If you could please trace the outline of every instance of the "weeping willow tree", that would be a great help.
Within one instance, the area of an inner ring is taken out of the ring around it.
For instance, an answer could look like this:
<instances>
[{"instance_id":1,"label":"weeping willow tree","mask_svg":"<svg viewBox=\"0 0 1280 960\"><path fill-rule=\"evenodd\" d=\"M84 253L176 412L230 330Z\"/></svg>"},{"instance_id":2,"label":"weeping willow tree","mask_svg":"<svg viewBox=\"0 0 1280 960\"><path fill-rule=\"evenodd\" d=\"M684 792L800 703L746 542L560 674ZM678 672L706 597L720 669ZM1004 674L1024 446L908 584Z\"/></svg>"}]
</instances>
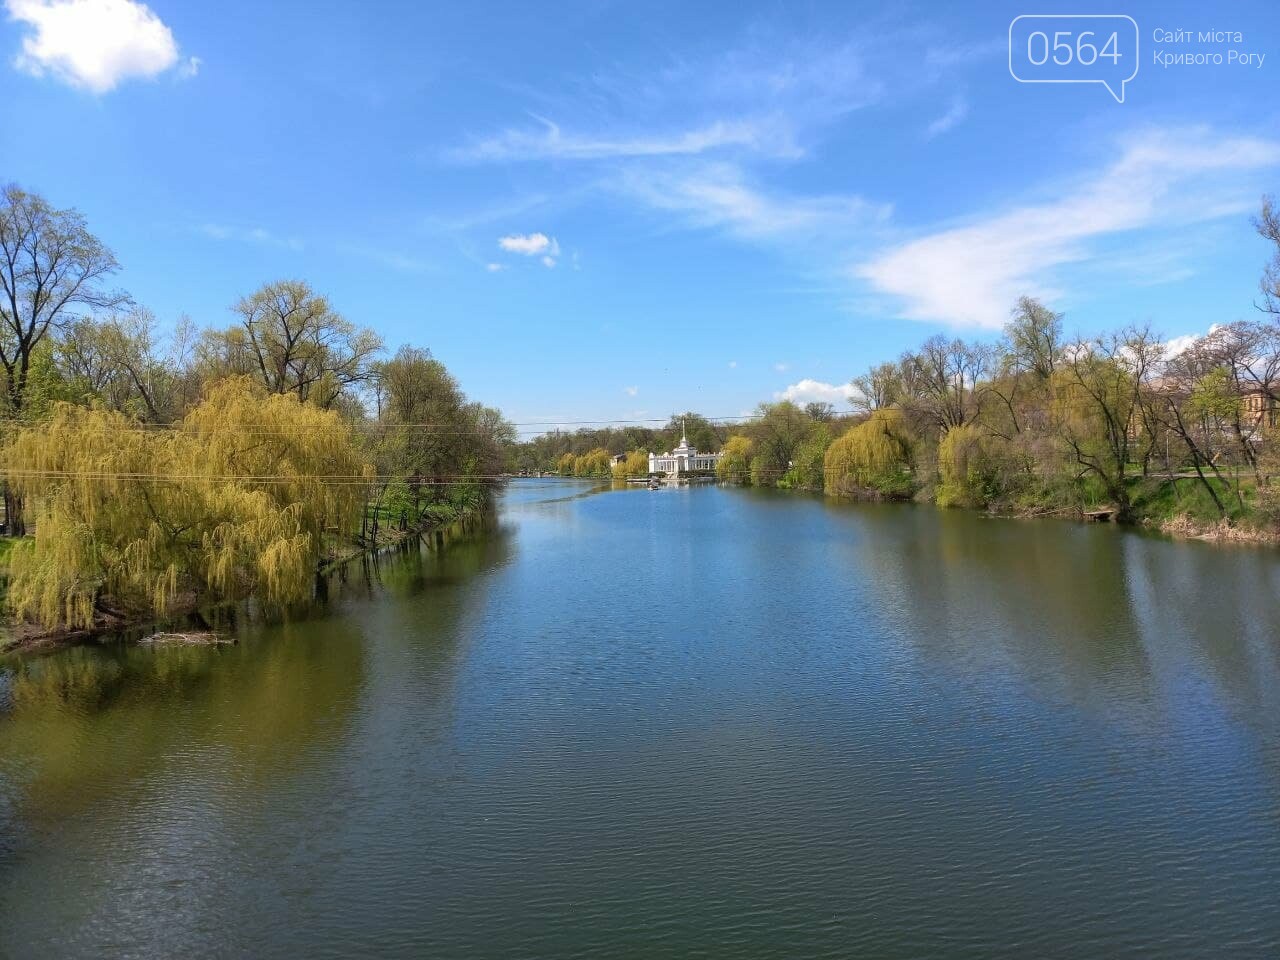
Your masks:
<instances>
[{"instance_id":1,"label":"weeping willow tree","mask_svg":"<svg viewBox=\"0 0 1280 960\"><path fill-rule=\"evenodd\" d=\"M750 483L752 461L754 453L754 444L751 438L741 435L730 436L723 447L721 459L717 462L716 469L717 477L723 481L740 484Z\"/></svg>"},{"instance_id":2,"label":"weeping willow tree","mask_svg":"<svg viewBox=\"0 0 1280 960\"><path fill-rule=\"evenodd\" d=\"M901 412L894 408L883 408L873 412L867 420L851 428L828 448L824 461L824 477L827 492L842 495L853 495L870 492L885 496L910 496L914 485L910 473L912 462L912 443Z\"/></svg>"},{"instance_id":3,"label":"weeping willow tree","mask_svg":"<svg viewBox=\"0 0 1280 960\"><path fill-rule=\"evenodd\" d=\"M36 507L36 538L14 548L8 599L16 615L52 627L90 626L101 609L164 615L180 598L218 600L257 595L270 605L283 605L309 597L328 534L344 534L354 530L372 473L358 453L350 428L337 414L300 402L295 395L271 395L247 378L233 378L211 385L203 399L174 429L147 430L115 411L56 404L49 419L22 430L4 454L9 475Z\"/></svg>"},{"instance_id":4,"label":"weeping willow tree","mask_svg":"<svg viewBox=\"0 0 1280 960\"><path fill-rule=\"evenodd\" d=\"M643 477L648 475L648 456L646 452L641 450L633 450L628 452L624 461L613 465L612 470L614 481L623 481L629 477Z\"/></svg>"},{"instance_id":5,"label":"weeping willow tree","mask_svg":"<svg viewBox=\"0 0 1280 960\"><path fill-rule=\"evenodd\" d=\"M611 458L607 450L602 447L597 447L574 459L572 472L575 477L611 477Z\"/></svg>"}]
</instances>

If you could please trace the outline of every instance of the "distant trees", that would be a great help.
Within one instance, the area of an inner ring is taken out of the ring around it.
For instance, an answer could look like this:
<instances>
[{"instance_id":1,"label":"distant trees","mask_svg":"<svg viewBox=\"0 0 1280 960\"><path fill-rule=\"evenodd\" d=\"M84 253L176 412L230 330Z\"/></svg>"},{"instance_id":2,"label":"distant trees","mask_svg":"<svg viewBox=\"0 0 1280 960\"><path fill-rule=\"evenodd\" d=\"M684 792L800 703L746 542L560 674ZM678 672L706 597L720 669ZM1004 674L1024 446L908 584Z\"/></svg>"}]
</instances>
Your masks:
<instances>
[{"instance_id":1,"label":"distant trees","mask_svg":"<svg viewBox=\"0 0 1280 960\"><path fill-rule=\"evenodd\" d=\"M612 468L612 474L615 481L623 481L630 477L647 477L649 464L647 451L639 450L632 450L626 456L625 460L620 463L614 464Z\"/></svg>"},{"instance_id":2,"label":"distant trees","mask_svg":"<svg viewBox=\"0 0 1280 960\"><path fill-rule=\"evenodd\" d=\"M182 318L170 336L161 335L155 315L140 306L122 314L112 314L101 320L81 317L69 324L57 341L55 352L69 391L82 398L98 400L110 408L149 423L162 424L174 422L199 398L200 382L190 364L197 334L189 318Z\"/></svg>"},{"instance_id":3,"label":"distant trees","mask_svg":"<svg viewBox=\"0 0 1280 960\"><path fill-rule=\"evenodd\" d=\"M608 478L613 476L613 467L609 451L601 446L580 455L565 452L557 462L557 472L562 476L585 478ZM647 472L647 457L644 465Z\"/></svg>"}]
</instances>

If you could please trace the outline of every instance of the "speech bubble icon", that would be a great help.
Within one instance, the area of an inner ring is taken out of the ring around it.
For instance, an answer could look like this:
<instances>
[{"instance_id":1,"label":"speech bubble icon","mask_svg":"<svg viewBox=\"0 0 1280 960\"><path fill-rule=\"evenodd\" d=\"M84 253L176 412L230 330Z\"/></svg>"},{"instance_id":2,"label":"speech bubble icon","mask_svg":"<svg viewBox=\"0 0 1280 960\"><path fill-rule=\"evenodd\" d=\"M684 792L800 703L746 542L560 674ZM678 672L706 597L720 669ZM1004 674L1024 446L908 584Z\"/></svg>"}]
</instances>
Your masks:
<instances>
[{"instance_id":1,"label":"speech bubble icon","mask_svg":"<svg viewBox=\"0 0 1280 960\"><path fill-rule=\"evenodd\" d=\"M1021 15L1012 20L1009 29L1009 70L1014 79L1023 83L1097 83L1103 85L1120 104L1125 101L1125 84L1137 77L1139 66L1139 34L1137 22L1127 15Z\"/></svg>"}]
</instances>

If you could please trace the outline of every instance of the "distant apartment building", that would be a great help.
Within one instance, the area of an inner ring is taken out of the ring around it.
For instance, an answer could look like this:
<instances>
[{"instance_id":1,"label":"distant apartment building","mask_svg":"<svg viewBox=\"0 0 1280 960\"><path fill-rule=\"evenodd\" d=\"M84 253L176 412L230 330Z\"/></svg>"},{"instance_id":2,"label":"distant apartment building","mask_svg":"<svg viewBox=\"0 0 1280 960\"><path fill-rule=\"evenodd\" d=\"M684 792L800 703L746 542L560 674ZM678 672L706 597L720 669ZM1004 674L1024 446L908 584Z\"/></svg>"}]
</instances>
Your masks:
<instances>
[{"instance_id":1,"label":"distant apartment building","mask_svg":"<svg viewBox=\"0 0 1280 960\"><path fill-rule=\"evenodd\" d=\"M1252 389L1244 393L1241 398L1243 418L1246 425L1251 427L1253 431L1265 430L1275 426L1277 422L1278 406L1276 398L1267 391L1262 389Z\"/></svg>"},{"instance_id":2,"label":"distant apartment building","mask_svg":"<svg viewBox=\"0 0 1280 960\"><path fill-rule=\"evenodd\" d=\"M1263 436L1280 422L1280 403L1272 393L1267 390L1257 387L1241 391L1240 398L1241 411L1240 424L1244 437L1255 443L1261 443ZM1130 415L1127 431L1130 440L1137 440L1143 429L1143 420L1136 408ZM1150 394L1159 395L1169 389L1164 380L1155 380L1146 386ZM1228 430L1224 424L1222 430Z\"/></svg>"}]
</instances>

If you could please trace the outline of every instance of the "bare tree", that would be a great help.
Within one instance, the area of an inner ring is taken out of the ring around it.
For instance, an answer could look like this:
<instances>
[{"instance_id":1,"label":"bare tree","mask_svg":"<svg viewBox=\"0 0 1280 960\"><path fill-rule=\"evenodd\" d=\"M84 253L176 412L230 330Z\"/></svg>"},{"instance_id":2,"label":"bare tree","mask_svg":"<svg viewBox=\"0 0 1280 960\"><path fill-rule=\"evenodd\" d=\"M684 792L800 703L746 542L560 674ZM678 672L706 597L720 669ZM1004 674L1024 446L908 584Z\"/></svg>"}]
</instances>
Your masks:
<instances>
[{"instance_id":1,"label":"bare tree","mask_svg":"<svg viewBox=\"0 0 1280 960\"><path fill-rule=\"evenodd\" d=\"M1272 258L1264 269L1260 284L1261 293L1263 298L1259 308L1275 317L1280 317L1280 212L1277 208L1275 198L1271 196L1264 196L1260 214L1253 222L1259 234L1265 239L1271 241L1275 248Z\"/></svg>"},{"instance_id":2,"label":"bare tree","mask_svg":"<svg viewBox=\"0 0 1280 960\"><path fill-rule=\"evenodd\" d=\"M1062 349L1062 315L1051 310L1035 298L1023 296L1018 299L1005 328L1005 336L1009 346L1008 355L1015 369L1032 373L1042 380L1048 380L1054 374Z\"/></svg>"},{"instance_id":3,"label":"bare tree","mask_svg":"<svg viewBox=\"0 0 1280 960\"><path fill-rule=\"evenodd\" d=\"M333 310L327 299L313 291L304 281L287 280L270 283L237 302L232 309L239 317L239 325L231 330L207 332L200 349L203 366L212 374L253 373L271 393L293 393L328 409L344 391L370 381L374 374L373 360L382 348L382 341L372 330L357 327Z\"/></svg>"},{"instance_id":4,"label":"bare tree","mask_svg":"<svg viewBox=\"0 0 1280 960\"><path fill-rule=\"evenodd\" d=\"M976 343L967 344L958 339L949 340L940 334L926 340L918 352L904 354L900 363L902 374L901 404L919 419L944 433L954 427L962 426L976 418L979 411L979 393L991 367L993 352L989 346Z\"/></svg>"},{"instance_id":5,"label":"bare tree","mask_svg":"<svg viewBox=\"0 0 1280 960\"><path fill-rule=\"evenodd\" d=\"M868 413L892 405L899 399L902 388L902 373L899 365L891 361L875 366L865 374L852 379L851 384L855 391L850 400L851 404L855 409Z\"/></svg>"},{"instance_id":6,"label":"bare tree","mask_svg":"<svg viewBox=\"0 0 1280 960\"><path fill-rule=\"evenodd\" d=\"M1167 360L1159 380L1142 393L1141 401L1148 411L1153 422L1169 436L1177 436L1180 451L1189 460L1198 480L1212 500L1220 516L1225 516L1226 510L1217 489L1204 473L1207 468L1222 487L1227 487L1217 464L1219 438L1224 435L1214 418L1215 408L1222 404L1205 403L1204 386L1218 372L1217 368L1207 367L1205 355L1193 347ZM1175 467L1182 465L1171 462L1171 452L1166 455L1166 466L1171 482L1176 484Z\"/></svg>"},{"instance_id":7,"label":"bare tree","mask_svg":"<svg viewBox=\"0 0 1280 960\"><path fill-rule=\"evenodd\" d=\"M56 210L43 198L11 184L0 190L0 364L6 377L5 394L12 414L21 415L33 353L51 330L55 330L83 315L80 311L91 311L118 307L128 302L126 293L105 290L100 283L119 268L112 252L87 230L84 219L75 209Z\"/></svg>"}]
</instances>

